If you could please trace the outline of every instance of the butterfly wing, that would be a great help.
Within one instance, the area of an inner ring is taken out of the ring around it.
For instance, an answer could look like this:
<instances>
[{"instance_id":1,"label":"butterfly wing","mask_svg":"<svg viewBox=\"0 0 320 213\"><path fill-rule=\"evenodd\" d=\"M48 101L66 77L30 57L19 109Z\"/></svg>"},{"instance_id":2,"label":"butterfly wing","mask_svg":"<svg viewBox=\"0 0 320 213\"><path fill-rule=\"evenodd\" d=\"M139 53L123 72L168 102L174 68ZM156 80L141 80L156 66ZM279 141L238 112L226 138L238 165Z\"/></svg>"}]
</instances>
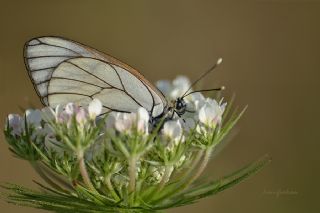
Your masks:
<instances>
[{"instance_id":1,"label":"butterfly wing","mask_svg":"<svg viewBox=\"0 0 320 213\"><path fill-rule=\"evenodd\" d=\"M125 112L134 112L140 107L145 107L153 117L160 115L164 110L165 106L160 97L143 81L128 71L125 67L101 60L93 58L83 57L77 58L69 59L61 63L53 72L48 87L48 105L54 107L60 104L65 104L71 101L82 105L88 104L92 99L97 98L102 102L104 110L102 111L105 113L112 111Z\"/></svg>"},{"instance_id":2,"label":"butterfly wing","mask_svg":"<svg viewBox=\"0 0 320 213\"><path fill-rule=\"evenodd\" d=\"M161 109L163 111L167 104L165 99L161 92L142 76L138 71L113 57L82 44L59 37L41 37L32 39L25 44L24 54L25 62L29 75L40 98L43 104L50 106L57 104L58 99L53 98L52 93L53 89L49 93L49 83L51 80L53 73L60 65L64 64L60 69L65 70L66 66L71 66L64 63L71 59L84 57L85 58L97 59L97 61L114 64L111 66L120 67L117 69L125 69L128 77L121 79L125 82L122 88L128 91L127 87L132 84L128 78L134 76L136 78L131 78L139 80L148 90L152 97L152 115L155 116L161 114ZM94 85L101 84L101 81L99 81L95 78L88 82L87 78L82 78L83 84L88 83ZM104 75L103 80L109 83L115 79L110 76ZM76 84L73 80L73 84L81 91L81 86L79 80ZM51 97L56 100L50 104L47 97ZM63 97L69 98L69 102L72 101L71 96L67 95ZM72 77L77 79L76 75L82 74L76 72ZM86 59L84 64L90 63L90 59ZM104 93L100 93L100 95L106 93L110 96L108 92L104 89ZM117 94L112 90L108 90L113 94ZM72 72L79 69L72 68ZM61 86L70 86L68 85L63 85L61 80ZM146 94L141 93L140 96L144 96ZM151 107L149 102L146 106ZM112 108L109 110L116 110L116 108ZM139 101L139 98L134 99ZM66 78L64 82L68 81ZM122 111L119 108L118 111Z\"/></svg>"}]
</instances>

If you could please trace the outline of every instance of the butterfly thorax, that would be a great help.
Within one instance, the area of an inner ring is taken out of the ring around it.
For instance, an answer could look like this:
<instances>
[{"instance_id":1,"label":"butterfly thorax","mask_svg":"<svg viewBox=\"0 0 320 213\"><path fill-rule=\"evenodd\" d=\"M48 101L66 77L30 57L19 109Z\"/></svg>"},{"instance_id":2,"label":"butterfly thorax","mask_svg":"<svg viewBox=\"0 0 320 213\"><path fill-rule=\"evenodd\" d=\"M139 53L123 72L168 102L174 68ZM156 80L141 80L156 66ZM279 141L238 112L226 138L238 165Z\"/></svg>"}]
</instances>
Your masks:
<instances>
[{"instance_id":1,"label":"butterfly thorax","mask_svg":"<svg viewBox=\"0 0 320 213\"><path fill-rule=\"evenodd\" d=\"M184 100L183 98L177 98L177 99L170 102L169 102L168 106L164 109L163 113L156 117L152 117L152 115L150 121L153 127L157 126L158 123L162 120L166 121L176 119L174 118L180 117L186 112L187 104Z\"/></svg>"},{"instance_id":2,"label":"butterfly thorax","mask_svg":"<svg viewBox=\"0 0 320 213\"><path fill-rule=\"evenodd\" d=\"M177 98L174 102L174 108L173 106L174 113L176 113L179 117L183 115L186 111L187 105L183 98Z\"/></svg>"}]
</instances>

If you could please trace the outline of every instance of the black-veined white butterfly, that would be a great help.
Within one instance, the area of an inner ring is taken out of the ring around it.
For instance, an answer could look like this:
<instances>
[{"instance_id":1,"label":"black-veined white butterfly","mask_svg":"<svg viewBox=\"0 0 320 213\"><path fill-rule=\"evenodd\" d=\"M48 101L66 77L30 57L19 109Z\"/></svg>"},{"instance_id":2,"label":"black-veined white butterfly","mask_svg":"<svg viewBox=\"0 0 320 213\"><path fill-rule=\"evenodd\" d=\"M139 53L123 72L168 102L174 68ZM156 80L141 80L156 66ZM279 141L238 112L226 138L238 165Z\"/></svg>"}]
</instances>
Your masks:
<instances>
[{"instance_id":1,"label":"black-veined white butterfly","mask_svg":"<svg viewBox=\"0 0 320 213\"><path fill-rule=\"evenodd\" d=\"M63 38L50 36L34 38L26 42L24 49L24 56L25 62L30 78L39 97L44 105L52 107L72 102L82 105L87 105L92 99L97 98L103 103L103 113L107 113L112 111L121 112L136 112L139 107L144 107L149 113L151 118L151 122L155 122L164 116L171 117L175 114L180 116L184 114L187 106L184 97L196 91L190 92L191 87L185 92L183 96L171 103L167 101L163 94L135 69L113 57L80 43ZM222 61L219 61L206 72L196 81L191 86L216 67ZM213 90L219 90L222 88L218 88Z\"/></svg>"}]
</instances>

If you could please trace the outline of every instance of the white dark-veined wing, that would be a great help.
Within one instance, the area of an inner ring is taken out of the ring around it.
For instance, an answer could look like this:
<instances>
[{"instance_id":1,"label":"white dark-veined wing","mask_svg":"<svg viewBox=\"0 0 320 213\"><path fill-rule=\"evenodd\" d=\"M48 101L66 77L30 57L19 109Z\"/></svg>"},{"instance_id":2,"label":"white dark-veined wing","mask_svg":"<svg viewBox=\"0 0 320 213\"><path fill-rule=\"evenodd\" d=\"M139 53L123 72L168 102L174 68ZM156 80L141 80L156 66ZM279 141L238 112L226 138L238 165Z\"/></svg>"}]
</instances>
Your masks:
<instances>
[{"instance_id":1,"label":"white dark-veined wing","mask_svg":"<svg viewBox=\"0 0 320 213\"><path fill-rule=\"evenodd\" d=\"M59 37L40 37L32 39L26 43L24 51L25 62L29 75L40 98L43 104L53 107L57 104L62 104L66 102L75 101L82 105L87 103L92 97L101 99L105 105L105 112L112 110L117 111L131 112L135 111L137 106L143 106L150 112L153 117L160 115L164 110L167 103L162 93L143 77L138 71L113 57L82 44ZM62 91L62 87L65 92L67 91L71 94L56 94ZM77 62L78 67L69 63L70 62ZM110 68L115 69L116 77L113 72ZM91 64L99 64L98 68ZM62 79L71 77L74 79ZM96 90L96 94L90 93ZM85 72L81 68L82 68L89 72ZM53 82L53 72L55 77ZM76 59L75 61L71 61L71 59ZM77 95L71 93L79 93ZM97 78L99 75L101 79ZM49 96L51 101L48 100Z\"/></svg>"},{"instance_id":2,"label":"white dark-veined wing","mask_svg":"<svg viewBox=\"0 0 320 213\"><path fill-rule=\"evenodd\" d=\"M25 63L28 70L29 75L34 85L34 87L41 100L43 104L48 105L47 97L47 89L52 73L57 66L62 62L71 58L78 57L92 57L102 59L108 61L110 60L102 54L99 54L96 50L87 47L83 45L69 40L58 37L40 37L32 39L25 44L24 53Z\"/></svg>"},{"instance_id":3,"label":"white dark-veined wing","mask_svg":"<svg viewBox=\"0 0 320 213\"><path fill-rule=\"evenodd\" d=\"M143 81L119 65L97 59L81 57L82 58L75 58L64 61L53 71L48 87L48 105L54 107L59 104L65 104L71 101L82 105L88 104L92 99L97 98L102 102L104 108L103 112L106 113L110 111L129 112L135 112L139 107L143 107L148 110L153 117L159 116L163 112L166 105L162 100L162 98L158 95Z\"/></svg>"}]
</instances>

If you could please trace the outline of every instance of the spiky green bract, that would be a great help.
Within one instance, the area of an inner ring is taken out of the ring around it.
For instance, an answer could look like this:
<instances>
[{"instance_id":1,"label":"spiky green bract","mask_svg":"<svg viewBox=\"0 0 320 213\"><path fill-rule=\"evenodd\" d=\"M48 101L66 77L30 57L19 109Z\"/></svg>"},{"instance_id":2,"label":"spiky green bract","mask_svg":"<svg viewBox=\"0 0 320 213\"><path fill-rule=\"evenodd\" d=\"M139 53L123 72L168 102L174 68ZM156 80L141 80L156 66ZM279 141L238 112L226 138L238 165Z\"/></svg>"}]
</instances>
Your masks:
<instances>
[{"instance_id":1,"label":"spiky green bract","mask_svg":"<svg viewBox=\"0 0 320 213\"><path fill-rule=\"evenodd\" d=\"M202 198L213 195L234 185L254 174L261 169L269 162L269 158L265 157L244 167L236 172L230 175L214 181L206 179L200 181L199 179L208 163L212 153L228 134L242 115L244 110L239 113L225 114L220 122L213 121L205 124L199 122L192 128L184 128L179 120L171 121L170 125L163 120L151 131L146 131L146 123L137 123L137 116L132 115L122 118L121 131L115 127L106 127L108 117L97 120L90 118L73 116L61 119L50 119L36 129L26 122L23 132L13 135L13 129L6 125L5 135L11 151L19 157L29 161L46 183L46 185L38 183L42 191L36 191L12 184L3 184L2 187L7 191L1 196L11 203L58 212L79 212L83 213L104 212L146 212L159 211L193 203ZM47 135L37 133L47 125L51 133Z\"/></svg>"},{"instance_id":2,"label":"spiky green bract","mask_svg":"<svg viewBox=\"0 0 320 213\"><path fill-rule=\"evenodd\" d=\"M9 193L2 193L8 202L18 205L26 206L58 212L65 213L70 212L92 213L115 212L149 212L162 210L190 204L195 202L202 198L216 194L240 182L259 171L270 162L270 158L267 156L264 157L256 161L229 175L214 181L206 181L200 184L195 184L186 190L164 200L155 205L141 204L140 206L127 208L120 200L117 204L101 195L97 195L82 187L76 188L77 194L73 193L69 193L67 194L50 189L42 185L38 185L45 191L36 191L12 184L3 184L2 188L6 189ZM164 191L177 187L180 183L172 183L165 187Z\"/></svg>"}]
</instances>

